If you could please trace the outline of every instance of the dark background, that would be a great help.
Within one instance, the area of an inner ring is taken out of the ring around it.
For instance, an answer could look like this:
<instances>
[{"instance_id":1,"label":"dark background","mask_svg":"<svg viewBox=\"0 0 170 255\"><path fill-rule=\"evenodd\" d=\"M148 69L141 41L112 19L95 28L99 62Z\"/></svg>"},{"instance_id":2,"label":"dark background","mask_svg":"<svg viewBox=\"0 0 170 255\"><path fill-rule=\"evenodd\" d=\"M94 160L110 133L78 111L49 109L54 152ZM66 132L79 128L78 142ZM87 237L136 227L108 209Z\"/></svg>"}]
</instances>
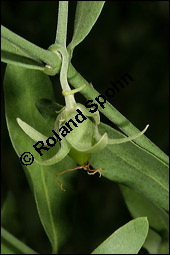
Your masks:
<instances>
[{"instance_id":1,"label":"dark background","mask_svg":"<svg viewBox=\"0 0 170 255\"><path fill-rule=\"evenodd\" d=\"M75 67L86 80L92 83L95 88L102 94L107 88L111 87L110 81L120 80L125 73L129 73L135 80L108 101L112 104L138 128L142 130L147 123L151 124L146 135L159 147L166 153L168 153L168 40L168 5L168 1L107 1L97 22L88 36L75 50L72 62ZM72 236L60 251L62 253L87 253L91 251L119 227L131 219L124 203L117 184L103 178L99 183L97 178L93 179L80 173L77 176L77 186L83 184L84 188L75 198L70 216L70 224L74 230ZM21 166L10 141L5 120L3 92L2 88L2 118L1 130L2 150L2 203L10 189L16 200L16 217L6 224L6 228L40 253L50 252L50 246L38 218L34 201ZM2 24L14 32L37 45L46 49L54 43L57 23L57 8L58 2L52 1L3 1L1 5ZM70 41L73 29L74 17L76 2L72 0L69 7L68 42ZM51 78L54 85L57 102L64 104L57 76ZM76 95L77 102L85 102L84 98L80 95ZM6 65L2 63L1 67L2 81ZM102 121L113 126L103 115ZM103 197L100 202L99 196ZM104 203L101 210L101 203Z\"/></svg>"}]
</instances>

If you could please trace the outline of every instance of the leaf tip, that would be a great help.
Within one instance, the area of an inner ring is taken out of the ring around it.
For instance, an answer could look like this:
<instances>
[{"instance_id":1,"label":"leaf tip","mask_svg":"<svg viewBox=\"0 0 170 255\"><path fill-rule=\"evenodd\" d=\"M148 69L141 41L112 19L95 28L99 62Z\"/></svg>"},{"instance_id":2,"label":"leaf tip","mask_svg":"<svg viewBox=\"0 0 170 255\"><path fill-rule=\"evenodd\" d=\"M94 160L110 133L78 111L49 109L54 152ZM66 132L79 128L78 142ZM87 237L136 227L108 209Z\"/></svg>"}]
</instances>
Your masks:
<instances>
[{"instance_id":1,"label":"leaf tip","mask_svg":"<svg viewBox=\"0 0 170 255\"><path fill-rule=\"evenodd\" d=\"M16 120L19 126L21 126L19 125L23 122L22 121L21 119L17 117Z\"/></svg>"}]
</instances>

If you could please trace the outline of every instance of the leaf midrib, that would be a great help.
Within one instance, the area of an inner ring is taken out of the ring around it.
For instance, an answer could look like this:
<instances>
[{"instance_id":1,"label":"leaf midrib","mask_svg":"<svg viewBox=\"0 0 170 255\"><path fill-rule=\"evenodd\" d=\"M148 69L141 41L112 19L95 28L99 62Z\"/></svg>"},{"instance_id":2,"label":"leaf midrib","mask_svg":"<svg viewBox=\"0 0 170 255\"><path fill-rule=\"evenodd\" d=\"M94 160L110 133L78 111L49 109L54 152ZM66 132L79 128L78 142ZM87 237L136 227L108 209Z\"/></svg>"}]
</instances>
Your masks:
<instances>
[{"instance_id":1,"label":"leaf midrib","mask_svg":"<svg viewBox=\"0 0 170 255\"><path fill-rule=\"evenodd\" d=\"M42 182L44 190L45 198L47 202L47 206L49 214L49 218L51 223L53 236L53 238L52 240L52 236L50 236L45 224L43 223L45 222L41 221L44 227L53 247L53 251L57 252L57 233L54 222L52 214L52 210L50 205L49 194L49 193L46 186L44 172L44 166L40 165ZM30 98L29 102L30 102L30 108L29 106L30 112L30 116L32 120L32 122L35 128L35 122L33 116L33 112L32 107L34 107L31 103L32 102L31 97L30 88L29 86L28 93L28 97ZM36 198L37 204L37 206L39 213L41 219L41 210L39 208L39 204ZM35 198L36 196L36 191L35 193Z\"/></svg>"},{"instance_id":2,"label":"leaf midrib","mask_svg":"<svg viewBox=\"0 0 170 255\"><path fill-rule=\"evenodd\" d=\"M49 238L53 244L53 251L57 251L57 233L54 222L52 214L52 212L49 199L49 195L45 182L44 172L43 168L45 167L41 166L41 174L43 186L44 187L44 191L47 203L47 207L49 212L52 229L53 235L53 241L49 235ZM48 231L45 232L48 234ZM44 227L46 228L45 225Z\"/></svg>"}]
</instances>

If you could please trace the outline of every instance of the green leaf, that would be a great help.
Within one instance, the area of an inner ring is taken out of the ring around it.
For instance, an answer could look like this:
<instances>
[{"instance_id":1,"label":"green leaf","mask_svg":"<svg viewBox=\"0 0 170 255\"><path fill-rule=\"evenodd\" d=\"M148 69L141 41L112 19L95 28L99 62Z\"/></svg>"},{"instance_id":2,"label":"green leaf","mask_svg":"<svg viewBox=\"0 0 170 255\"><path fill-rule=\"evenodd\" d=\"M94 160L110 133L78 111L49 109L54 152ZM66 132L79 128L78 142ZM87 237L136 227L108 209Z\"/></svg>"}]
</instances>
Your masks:
<instances>
[{"instance_id":1,"label":"green leaf","mask_svg":"<svg viewBox=\"0 0 170 255\"><path fill-rule=\"evenodd\" d=\"M33 250L16 238L3 228L1 226L1 254L39 254Z\"/></svg>"},{"instance_id":2,"label":"green leaf","mask_svg":"<svg viewBox=\"0 0 170 255\"><path fill-rule=\"evenodd\" d=\"M102 172L103 176L111 180L124 184L128 186L132 189L141 193L150 200L157 205L164 208L166 211L168 208L169 187L168 182L168 167L161 161L133 142L128 142L123 144L109 145L101 152L95 154L91 154L89 161L95 169L103 168L106 170ZM124 136L122 134L110 127L104 124L101 124L99 129L101 134L107 133L109 138L121 138Z\"/></svg>"},{"instance_id":3,"label":"green leaf","mask_svg":"<svg viewBox=\"0 0 170 255\"><path fill-rule=\"evenodd\" d=\"M14 64L17 65L31 69L33 69L40 70L46 72L47 70L49 74L53 75L59 72L61 64L61 61L57 54L54 53L48 50L45 50L28 41L14 33L5 27L1 25L1 37L2 45L1 43L2 58L1 60L6 63ZM44 64L42 63L47 63L47 67L46 68Z\"/></svg>"},{"instance_id":4,"label":"green leaf","mask_svg":"<svg viewBox=\"0 0 170 255\"><path fill-rule=\"evenodd\" d=\"M149 225L146 217L142 217L133 220L129 222L117 230L100 245L91 253L94 254L137 254L141 248L147 236L148 231L148 227Z\"/></svg>"},{"instance_id":5,"label":"green leaf","mask_svg":"<svg viewBox=\"0 0 170 255\"><path fill-rule=\"evenodd\" d=\"M84 39L88 34L94 25L98 18L101 12L104 5L105 1L77 1L76 13L75 16L74 29L72 41L70 43L68 47L68 50L74 51L73 50L80 42L84 40Z\"/></svg>"},{"instance_id":6,"label":"green leaf","mask_svg":"<svg viewBox=\"0 0 170 255\"><path fill-rule=\"evenodd\" d=\"M168 235L169 227L169 217L167 213L161 208L157 206L141 194L140 194L135 191L135 192L129 188L123 185L120 185L126 204L133 218L145 216L147 216L149 223L150 226L158 232L165 235L165 234Z\"/></svg>"},{"instance_id":7,"label":"green leaf","mask_svg":"<svg viewBox=\"0 0 170 255\"><path fill-rule=\"evenodd\" d=\"M27 69L13 65L8 65L6 70L4 82L5 96L5 102L7 125L13 146L20 157L25 152L31 152L36 158L38 154L35 150L33 146L35 143L31 138L27 136L17 123L16 118L18 117L25 121L34 128L44 135L49 137L53 134L34 104L40 99L45 98L54 101L54 96L51 83L49 77L41 72ZM65 214L61 212L60 208L63 206L64 201L70 198L71 192L67 192L63 193L56 181L56 174L66 169L75 167L77 165L68 155L64 160L52 166L43 166L34 162L30 165L24 168L27 177L33 191L39 215L44 228L51 242L53 248L53 252L56 253L59 247L64 241L66 237L66 221ZM44 159L51 158L58 150L60 146L56 145L48 151L43 151L44 155L41 157ZM62 177L65 187L70 186L66 182L71 175L67 174Z\"/></svg>"}]
</instances>

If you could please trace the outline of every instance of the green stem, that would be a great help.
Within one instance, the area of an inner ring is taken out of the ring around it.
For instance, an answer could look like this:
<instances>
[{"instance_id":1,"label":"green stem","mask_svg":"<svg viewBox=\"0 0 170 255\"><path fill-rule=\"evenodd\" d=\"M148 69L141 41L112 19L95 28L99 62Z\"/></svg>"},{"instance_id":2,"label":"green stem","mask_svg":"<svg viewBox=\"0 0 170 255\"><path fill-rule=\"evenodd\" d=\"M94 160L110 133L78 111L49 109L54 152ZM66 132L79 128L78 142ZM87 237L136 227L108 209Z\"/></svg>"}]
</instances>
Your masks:
<instances>
[{"instance_id":1,"label":"green stem","mask_svg":"<svg viewBox=\"0 0 170 255\"><path fill-rule=\"evenodd\" d=\"M9 42L14 46L19 48L24 52L30 56L35 60L39 61L40 60L47 64L48 64L53 67L57 66L58 68L55 73L57 73L60 69L60 65L61 61L57 55L50 51L46 50L43 49L28 41L14 33L5 27L3 26L1 26L1 37Z\"/></svg>"},{"instance_id":2,"label":"green stem","mask_svg":"<svg viewBox=\"0 0 170 255\"><path fill-rule=\"evenodd\" d=\"M3 239L13 247L13 249L14 249L22 253L23 254L39 254L33 250L19 240L3 228L1 226L1 233L2 241L3 243Z\"/></svg>"},{"instance_id":3,"label":"green stem","mask_svg":"<svg viewBox=\"0 0 170 255\"><path fill-rule=\"evenodd\" d=\"M68 1L59 1L58 20L58 21L55 44L54 45L56 44L60 53L62 57L62 64L60 74L60 81L63 91L63 92L67 92L71 91L70 87L67 80L67 75L69 62L70 60L69 55L66 48L67 32L68 11ZM74 107L76 103L73 94L67 94L69 95L65 95L66 109L66 110L74 108Z\"/></svg>"},{"instance_id":4,"label":"green stem","mask_svg":"<svg viewBox=\"0 0 170 255\"><path fill-rule=\"evenodd\" d=\"M67 30L68 11L68 1L59 1L58 16L57 28L55 44L57 44L63 46L65 48L66 48L66 44Z\"/></svg>"}]
</instances>

